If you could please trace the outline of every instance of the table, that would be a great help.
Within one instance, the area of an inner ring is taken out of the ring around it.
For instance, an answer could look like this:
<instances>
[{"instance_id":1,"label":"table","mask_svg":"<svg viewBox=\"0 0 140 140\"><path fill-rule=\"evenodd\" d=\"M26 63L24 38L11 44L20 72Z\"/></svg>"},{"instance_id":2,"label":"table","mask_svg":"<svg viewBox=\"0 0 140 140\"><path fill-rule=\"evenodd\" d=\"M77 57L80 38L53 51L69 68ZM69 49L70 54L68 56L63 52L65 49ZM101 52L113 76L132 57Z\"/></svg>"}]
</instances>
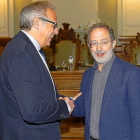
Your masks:
<instances>
[{"instance_id":1,"label":"table","mask_svg":"<svg viewBox=\"0 0 140 140\"><path fill-rule=\"evenodd\" d=\"M81 80L82 80L82 76L85 70L78 70L74 71L51 71L51 74L55 83L56 86L59 93L59 94L67 96L72 96L72 97L79 92L80 88Z\"/></svg>"}]
</instances>

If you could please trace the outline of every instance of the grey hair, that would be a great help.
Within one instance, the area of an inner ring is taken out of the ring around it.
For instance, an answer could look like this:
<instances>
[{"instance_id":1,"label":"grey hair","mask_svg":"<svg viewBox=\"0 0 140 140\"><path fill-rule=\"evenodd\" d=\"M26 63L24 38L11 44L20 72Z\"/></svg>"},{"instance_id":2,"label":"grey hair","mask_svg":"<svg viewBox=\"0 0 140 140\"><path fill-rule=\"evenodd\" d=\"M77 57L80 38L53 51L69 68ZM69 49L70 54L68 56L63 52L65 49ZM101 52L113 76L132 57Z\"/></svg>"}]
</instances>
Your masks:
<instances>
[{"instance_id":1,"label":"grey hair","mask_svg":"<svg viewBox=\"0 0 140 140\"><path fill-rule=\"evenodd\" d=\"M87 43L89 47L90 43L89 40L90 42L90 35L93 30L98 28L102 28L106 29L109 33L109 34L111 41L114 41L115 39L114 32L112 28L108 25L104 23L95 23L97 24L92 24L94 25L90 27L87 34Z\"/></svg>"},{"instance_id":2,"label":"grey hair","mask_svg":"<svg viewBox=\"0 0 140 140\"><path fill-rule=\"evenodd\" d=\"M19 25L21 30L27 30L27 31L31 30L31 29L33 25L33 19L37 17L45 18L47 17L48 19L48 16L46 14L47 8L49 8L54 11L55 11L55 7L51 2L44 0L42 1L40 1L34 2L24 7L21 11L19 21Z\"/></svg>"}]
</instances>

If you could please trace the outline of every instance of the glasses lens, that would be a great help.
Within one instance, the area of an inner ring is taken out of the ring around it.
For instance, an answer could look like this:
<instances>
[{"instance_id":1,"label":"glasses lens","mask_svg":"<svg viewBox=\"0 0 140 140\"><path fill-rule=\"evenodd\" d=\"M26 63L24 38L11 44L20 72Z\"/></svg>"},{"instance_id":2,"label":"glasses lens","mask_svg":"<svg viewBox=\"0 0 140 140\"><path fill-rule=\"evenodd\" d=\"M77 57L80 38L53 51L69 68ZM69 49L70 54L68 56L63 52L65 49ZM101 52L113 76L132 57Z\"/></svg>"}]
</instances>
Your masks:
<instances>
[{"instance_id":1,"label":"glasses lens","mask_svg":"<svg viewBox=\"0 0 140 140\"><path fill-rule=\"evenodd\" d=\"M108 43L108 41L106 40L104 40L100 42L101 46L106 46Z\"/></svg>"},{"instance_id":2,"label":"glasses lens","mask_svg":"<svg viewBox=\"0 0 140 140\"><path fill-rule=\"evenodd\" d=\"M91 48L93 48L97 46L97 42L93 41L95 42L91 42L90 44Z\"/></svg>"}]
</instances>

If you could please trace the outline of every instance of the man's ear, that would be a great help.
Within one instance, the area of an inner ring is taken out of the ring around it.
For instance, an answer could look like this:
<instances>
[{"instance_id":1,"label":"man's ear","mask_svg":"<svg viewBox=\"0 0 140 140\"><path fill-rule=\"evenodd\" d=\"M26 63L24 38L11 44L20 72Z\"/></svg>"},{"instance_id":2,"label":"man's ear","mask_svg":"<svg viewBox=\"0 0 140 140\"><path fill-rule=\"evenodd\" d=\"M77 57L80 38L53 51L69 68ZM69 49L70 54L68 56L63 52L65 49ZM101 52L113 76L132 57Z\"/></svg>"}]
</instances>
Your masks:
<instances>
[{"instance_id":1,"label":"man's ear","mask_svg":"<svg viewBox=\"0 0 140 140\"><path fill-rule=\"evenodd\" d=\"M38 18L34 18L33 21L33 27L38 30L39 30L39 19Z\"/></svg>"},{"instance_id":2,"label":"man's ear","mask_svg":"<svg viewBox=\"0 0 140 140\"><path fill-rule=\"evenodd\" d=\"M116 40L115 40L111 43L113 43L113 50L115 48L116 44Z\"/></svg>"}]
</instances>

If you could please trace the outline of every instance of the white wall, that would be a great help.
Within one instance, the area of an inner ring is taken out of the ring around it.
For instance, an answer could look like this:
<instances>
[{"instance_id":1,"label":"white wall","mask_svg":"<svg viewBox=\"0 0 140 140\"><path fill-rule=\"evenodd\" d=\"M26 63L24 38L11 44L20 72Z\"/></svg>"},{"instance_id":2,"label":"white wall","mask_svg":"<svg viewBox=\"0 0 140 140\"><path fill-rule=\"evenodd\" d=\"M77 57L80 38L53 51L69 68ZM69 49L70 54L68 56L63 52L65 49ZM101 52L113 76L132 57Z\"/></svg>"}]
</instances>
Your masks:
<instances>
[{"instance_id":1,"label":"white wall","mask_svg":"<svg viewBox=\"0 0 140 140\"><path fill-rule=\"evenodd\" d=\"M20 30L19 23L19 19L20 13L22 9L24 6L29 4L33 2L33 0L14 0L15 4L14 2L15 6L15 14L14 12L15 16L15 22L14 20L15 29L14 30L16 31L14 31L16 35Z\"/></svg>"},{"instance_id":2,"label":"white wall","mask_svg":"<svg viewBox=\"0 0 140 140\"><path fill-rule=\"evenodd\" d=\"M89 23L87 22L91 21L90 24L95 23L97 19L98 21L98 0L49 0L56 6L56 10L58 21L58 30L61 26L62 28L62 23L67 22L70 24L70 27L74 28L75 31L85 31L84 28L85 27L84 23ZM80 29L78 27L79 25L82 26ZM38 0L33 0L36 1Z\"/></svg>"}]
</instances>

